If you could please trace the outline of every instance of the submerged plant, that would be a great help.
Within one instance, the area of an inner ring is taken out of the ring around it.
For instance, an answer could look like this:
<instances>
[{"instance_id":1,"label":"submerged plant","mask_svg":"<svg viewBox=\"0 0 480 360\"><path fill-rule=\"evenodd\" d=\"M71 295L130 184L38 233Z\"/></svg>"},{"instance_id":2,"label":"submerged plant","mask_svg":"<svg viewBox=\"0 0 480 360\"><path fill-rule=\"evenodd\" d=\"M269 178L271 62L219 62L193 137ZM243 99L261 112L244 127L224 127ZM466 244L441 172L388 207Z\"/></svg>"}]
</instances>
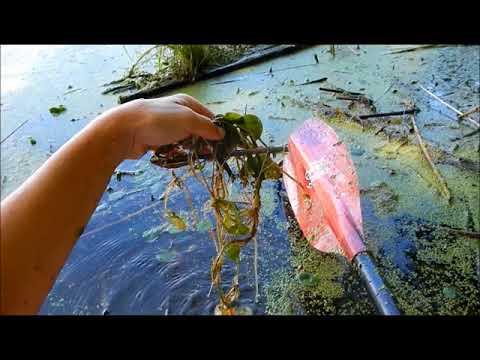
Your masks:
<instances>
[{"instance_id":1,"label":"submerged plant","mask_svg":"<svg viewBox=\"0 0 480 360\"><path fill-rule=\"evenodd\" d=\"M240 294L239 283L240 255L242 247L251 241L256 241L256 232L258 227L261 201L260 192L263 181L267 179L279 179L282 174L281 168L272 158L270 152L256 153L251 149L258 149L258 143L266 144L261 140L263 127L259 118L252 114L227 113L216 117L214 122L225 130L225 136L222 141L212 142L198 137L194 137L180 143L161 147L151 159L152 163L168 168L188 167L187 173L180 179L172 169L172 179L167 188L164 199L166 216L173 226L180 230L186 228L185 221L167 207L168 195L175 187L183 191L191 209L193 218L198 220L197 213L193 206L190 193L183 180L188 176L194 176L210 195L210 211L215 224L209 231L217 253L211 263L211 281L219 296L219 302L215 313L224 314L236 314L235 303ZM228 289L224 289L221 284L222 268L226 260L235 263L236 272ZM230 197L229 186L235 183L241 184L243 198L239 201ZM233 156L236 162L230 167L227 160Z\"/></svg>"}]
</instances>

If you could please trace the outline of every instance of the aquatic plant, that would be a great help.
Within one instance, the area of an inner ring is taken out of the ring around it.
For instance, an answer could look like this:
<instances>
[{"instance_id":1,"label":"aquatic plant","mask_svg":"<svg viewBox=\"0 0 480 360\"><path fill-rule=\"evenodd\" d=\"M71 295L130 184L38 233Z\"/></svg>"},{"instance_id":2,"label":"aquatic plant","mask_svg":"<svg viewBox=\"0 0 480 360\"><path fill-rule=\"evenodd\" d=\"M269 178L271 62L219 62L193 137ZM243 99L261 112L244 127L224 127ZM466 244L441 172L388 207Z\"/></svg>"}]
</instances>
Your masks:
<instances>
[{"instance_id":1,"label":"aquatic plant","mask_svg":"<svg viewBox=\"0 0 480 360\"><path fill-rule=\"evenodd\" d=\"M263 181L269 179L280 179L283 170L273 159L261 137L263 129L262 123L258 117L252 114L240 114L232 112L216 116L214 122L226 131L223 141L213 142L197 137L190 138L180 143L164 146L158 149L150 162L166 168L188 167L186 174L179 178L172 169L172 178L164 195L165 213L167 218L173 226L180 230L187 229L186 221L168 208L169 193L176 188L184 192L192 213L192 219L197 223L199 218L193 205L191 195L184 181L188 176L193 176L210 194L210 213L213 219L209 232L216 249L216 254L211 264L211 281L219 296L219 303L216 309L216 314L236 314L235 302L240 297L239 277L241 248L251 241L254 242L255 254L254 269L256 275L256 232L258 227L261 202L260 192ZM222 268L226 260L235 263L236 272L228 289L222 288ZM229 186L237 182L242 188L242 201L232 198ZM259 148L258 143L265 145L263 154L253 151ZM227 162L233 156L234 164ZM208 214L203 213L204 217L209 220ZM258 296L258 284L256 288Z\"/></svg>"}]
</instances>

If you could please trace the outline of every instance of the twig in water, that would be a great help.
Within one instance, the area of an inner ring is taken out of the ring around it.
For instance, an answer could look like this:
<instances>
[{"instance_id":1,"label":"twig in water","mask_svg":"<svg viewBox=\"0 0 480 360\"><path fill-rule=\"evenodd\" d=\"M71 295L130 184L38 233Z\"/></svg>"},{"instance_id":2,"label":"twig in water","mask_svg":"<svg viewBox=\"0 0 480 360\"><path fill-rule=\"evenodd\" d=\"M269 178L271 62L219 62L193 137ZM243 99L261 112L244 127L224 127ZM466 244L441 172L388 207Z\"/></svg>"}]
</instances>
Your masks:
<instances>
[{"instance_id":1,"label":"twig in water","mask_svg":"<svg viewBox=\"0 0 480 360\"><path fill-rule=\"evenodd\" d=\"M365 115L363 115L357 116L361 119L365 119L379 117L395 116L398 115L414 114L420 111L419 109L415 108L414 109L410 109L402 111L393 112L385 113L380 113Z\"/></svg>"},{"instance_id":2,"label":"twig in water","mask_svg":"<svg viewBox=\"0 0 480 360\"><path fill-rule=\"evenodd\" d=\"M136 86L134 82L130 82L129 84L124 85L120 85L112 87L107 89L102 92L102 95L106 95L112 93L110 94L115 94L132 89L134 89Z\"/></svg>"},{"instance_id":3,"label":"twig in water","mask_svg":"<svg viewBox=\"0 0 480 360\"><path fill-rule=\"evenodd\" d=\"M73 89L68 91L63 94L65 95L69 94L79 91L85 91L85 89L83 88L76 88L78 89Z\"/></svg>"},{"instance_id":4,"label":"twig in water","mask_svg":"<svg viewBox=\"0 0 480 360\"><path fill-rule=\"evenodd\" d=\"M1 140L0 144L4 142L5 141L18 130L26 124L30 119L28 119L23 122L8 135L3 139Z\"/></svg>"},{"instance_id":5,"label":"twig in water","mask_svg":"<svg viewBox=\"0 0 480 360\"><path fill-rule=\"evenodd\" d=\"M379 128L374 134L374 135L378 135L380 132L384 130L386 126L383 126Z\"/></svg>"},{"instance_id":6,"label":"twig in water","mask_svg":"<svg viewBox=\"0 0 480 360\"><path fill-rule=\"evenodd\" d=\"M390 91L390 90L393 86L393 83L391 83L385 90L383 94L379 97L376 99L375 100L376 103L378 103L378 101L384 97L386 93Z\"/></svg>"},{"instance_id":7,"label":"twig in water","mask_svg":"<svg viewBox=\"0 0 480 360\"><path fill-rule=\"evenodd\" d=\"M332 55L332 57L335 57L335 45L330 45L330 48L328 52L330 52Z\"/></svg>"},{"instance_id":8,"label":"twig in water","mask_svg":"<svg viewBox=\"0 0 480 360\"><path fill-rule=\"evenodd\" d=\"M334 89L319 87L319 90L324 91L330 92L337 93L345 95L354 95L352 96L358 95L356 96L364 95L363 93L353 92L341 89Z\"/></svg>"},{"instance_id":9,"label":"twig in water","mask_svg":"<svg viewBox=\"0 0 480 360\"><path fill-rule=\"evenodd\" d=\"M436 177L440 185L441 185L440 190L441 194L450 202L451 196L445 181L435 166L429 154L420 134L417 126L415 120L415 115L412 113L411 117L414 130L420 147L424 156Z\"/></svg>"},{"instance_id":10,"label":"twig in water","mask_svg":"<svg viewBox=\"0 0 480 360\"><path fill-rule=\"evenodd\" d=\"M295 85L298 86L307 85L311 84L324 82L328 80L328 78L326 77L322 77L322 78L309 81L306 82L301 84Z\"/></svg>"},{"instance_id":11,"label":"twig in water","mask_svg":"<svg viewBox=\"0 0 480 360\"><path fill-rule=\"evenodd\" d=\"M129 60L133 62L133 60L129 53L128 52L128 51L125 45L122 45L123 49L125 53L129 59Z\"/></svg>"},{"instance_id":12,"label":"twig in water","mask_svg":"<svg viewBox=\"0 0 480 360\"><path fill-rule=\"evenodd\" d=\"M457 109L452 106L444 101L434 94L425 88L421 85L419 85L422 90L423 90L432 97L459 115L465 115ZM465 118L468 120L477 127L480 127L480 124L476 121L468 117Z\"/></svg>"},{"instance_id":13,"label":"twig in water","mask_svg":"<svg viewBox=\"0 0 480 360\"><path fill-rule=\"evenodd\" d=\"M431 44L429 45L424 45L411 48L405 49L396 50L384 53L383 54L383 55L392 54L397 54L402 53L415 51L424 49L433 48L444 47L447 45L435 45Z\"/></svg>"},{"instance_id":14,"label":"twig in water","mask_svg":"<svg viewBox=\"0 0 480 360\"><path fill-rule=\"evenodd\" d=\"M473 108L472 109L467 111L461 115L458 116L459 119L463 119L462 118L467 116L478 111L480 111L480 106L477 106Z\"/></svg>"},{"instance_id":15,"label":"twig in water","mask_svg":"<svg viewBox=\"0 0 480 360\"><path fill-rule=\"evenodd\" d=\"M456 137L451 139L451 141L455 141L467 138L472 136L475 135L480 132L480 128L475 130L474 130L460 137Z\"/></svg>"},{"instance_id":16,"label":"twig in water","mask_svg":"<svg viewBox=\"0 0 480 360\"><path fill-rule=\"evenodd\" d=\"M356 55L360 55L360 53L358 52L350 46L347 47Z\"/></svg>"}]
</instances>

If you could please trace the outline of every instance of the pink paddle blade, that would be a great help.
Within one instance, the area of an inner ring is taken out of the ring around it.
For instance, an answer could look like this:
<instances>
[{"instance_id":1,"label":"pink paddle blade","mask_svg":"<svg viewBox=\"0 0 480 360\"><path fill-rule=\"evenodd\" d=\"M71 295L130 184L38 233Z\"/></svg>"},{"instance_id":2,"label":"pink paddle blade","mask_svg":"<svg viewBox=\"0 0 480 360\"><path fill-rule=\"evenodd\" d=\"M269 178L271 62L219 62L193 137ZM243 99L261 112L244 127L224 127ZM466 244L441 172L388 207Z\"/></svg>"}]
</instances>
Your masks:
<instances>
[{"instance_id":1,"label":"pink paddle blade","mask_svg":"<svg viewBox=\"0 0 480 360\"><path fill-rule=\"evenodd\" d=\"M289 137L288 146L289 152L284 161L284 171L296 179L297 183L284 174L283 178L291 206L304 235L312 246L321 251L342 253L351 261L356 254L366 249L361 238L363 233L361 209L357 176L347 148L338 138L334 130L319 119L314 118L307 121Z\"/></svg>"}]
</instances>

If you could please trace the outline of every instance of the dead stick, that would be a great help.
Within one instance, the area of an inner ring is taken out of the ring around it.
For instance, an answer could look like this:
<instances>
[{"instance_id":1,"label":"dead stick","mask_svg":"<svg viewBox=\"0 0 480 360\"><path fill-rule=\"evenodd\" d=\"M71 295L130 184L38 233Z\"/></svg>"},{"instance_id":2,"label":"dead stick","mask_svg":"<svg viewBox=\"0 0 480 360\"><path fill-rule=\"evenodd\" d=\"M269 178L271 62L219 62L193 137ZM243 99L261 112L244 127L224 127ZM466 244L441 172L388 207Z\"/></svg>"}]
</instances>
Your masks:
<instances>
[{"instance_id":1,"label":"dead stick","mask_svg":"<svg viewBox=\"0 0 480 360\"><path fill-rule=\"evenodd\" d=\"M230 156L237 157L247 155L262 154L267 153L271 153L288 152L288 148L286 144L282 146L268 147L260 147L256 148L248 149L235 150L230 153Z\"/></svg>"},{"instance_id":2,"label":"dead stick","mask_svg":"<svg viewBox=\"0 0 480 360\"><path fill-rule=\"evenodd\" d=\"M7 140L10 136L11 136L18 130L26 124L30 119L28 119L24 121L18 126L8 135L3 139L1 140L0 144Z\"/></svg>"},{"instance_id":3,"label":"dead stick","mask_svg":"<svg viewBox=\"0 0 480 360\"><path fill-rule=\"evenodd\" d=\"M297 86L309 85L310 84L319 83L327 81L329 79L326 77L322 77L322 78L309 81L307 81L307 82L296 85Z\"/></svg>"},{"instance_id":4,"label":"dead stick","mask_svg":"<svg viewBox=\"0 0 480 360\"><path fill-rule=\"evenodd\" d=\"M397 54L401 53L410 52L418 50L432 48L439 47L443 47L446 45L423 45L417 47L405 49L396 50L384 53L383 53L384 55L391 54Z\"/></svg>"},{"instance_id":5,"label":"dead stick","mask_svg":"<svg viewBox=\"0 0 480 360\"><path fill-rule=\"evenodd\" d=\"M355 55L359 55L359 52L358 52L351 47L352 46L347 46Z\"/></svg>"},{"instance_id":6,"label":"dead stick","mask_svg":"<svg viewBox=\"0 0 480 360\"><path fill-rule=\"evenodd\" d=\"M410 109L403 111L392 112L386 113L380 113L365 115L360 115L359 118L361 119L365 119L379 117L395 116L398 115L414 114L420 111L419 109L415 108L414 109Z\"/></svg>"},{"instance_id":7,"label":"dead stick","mask_svg":"<svg viewBox=\"0 0 480 360\"><path fill-rule=\"evenodd\" d=\"M472 109L467 111L468 112L463 113L463 115L459 115L458 118L460 119L466 116L476 112L480 110L480 106L477 106L473 108Z\"/></svg>"},{"instance_id":8,"label":"dead stick","mask_svg":"<svg viewBox=\"0 0 480 360\"><path fill-rule=\"evenodd\" d=\"M464 139L472 136L475 135L480 132L480 128L477 129L472 131L460 137L452 138L451 141L455 141Z\"/></svg>"},{"instance_id":9,"label":"dead stick","mask_svg":"<svg viewBox=\"0 0 480 360\"><path fill-rule=\"evenodd\" d=\"M280 56L290 54L296 51L303 50L311 45L296 45L280 45L270 48L264 49L241 58L235 62L225 65L200 73L197 77L196 81L208 79L252 65ZM159 96L165 92L191 83L192 81L171 79L151 88L144 89L129 95L119 97L119 103L125 103L140 98L150 98Z\"/></svg>"},{"instance_id":10,"label":"dead stick","mask_svg":"<svg viewBox=\"0 0 480 360\"><path fill-rule=\"evenodd\" d=\"M364 95L363 93L353 92L341 89L334 89L319 87L319 90L330 92L343 94L346 95Z\"/></svg>"},{"instance_id":11,"label":"dead stick","mask_svg":"<svg viewBox=\"0 0 480 360\"><path fill-rule=\"evenodd\" d=\"M450 202L451 196L445 181L438 171L433 162L422 139L415 121L415 117L412 113L411 119L412 117L412 122L417 139L418 139L419 145L425 158L429 164L433 172L441 185L441 192L444 197Z\"/></svg>"},{"instance_id":12,"label":"dead stick","mask_svg":"<svg viewBox=\"0 0 480 360\"><path fill-rule=\"evenodd\" d=\"M444 101L434 94L425 88L421 85L419 85L421 89L425 91L428 94L447 107L459 115L465 115L457 109L452 106ZM480 124L476 121L468 117L466 119L468 120L477 127L480 127Z\"/></svg>"}]
</instances>

